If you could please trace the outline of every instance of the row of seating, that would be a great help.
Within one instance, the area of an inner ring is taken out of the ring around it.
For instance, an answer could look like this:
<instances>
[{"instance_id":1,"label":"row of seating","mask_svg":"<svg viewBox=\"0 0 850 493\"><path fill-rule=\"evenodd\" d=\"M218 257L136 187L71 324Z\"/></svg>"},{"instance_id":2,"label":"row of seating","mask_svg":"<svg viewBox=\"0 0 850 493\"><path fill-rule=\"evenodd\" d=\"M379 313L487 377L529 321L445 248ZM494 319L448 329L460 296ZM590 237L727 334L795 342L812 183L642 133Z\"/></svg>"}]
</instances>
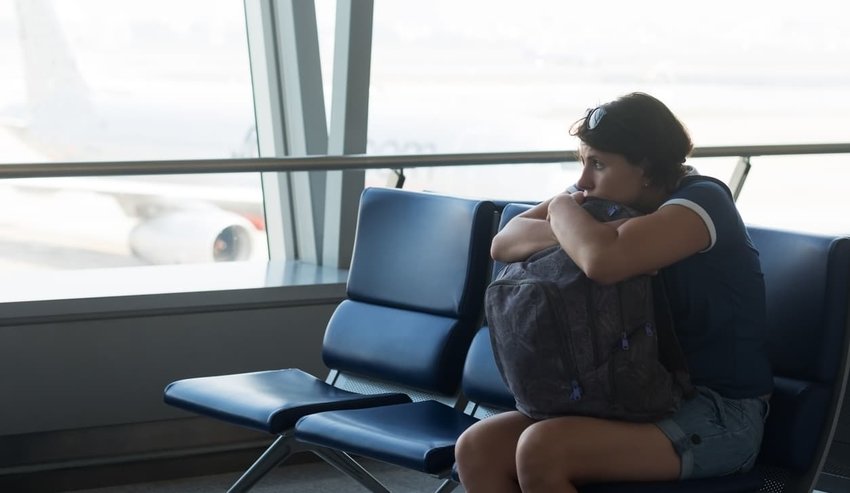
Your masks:
<instances>
[{"instance_id":1,"label":"row of seating","mask_svg":"<svg viewBox=\"0 0 850 493\"><path fill-rule=\"evenodd\" d=\"M350 455L368 457L447 479L437 491L448 492L457 486L453 446L460 433L478 419L513 406L513 401L495 366L487 328L481 323L483 293L495 267L488 258L491 238L499 226L529 206L389 189L371 188L362 194L346 300L337 307L326 329L321 356L331 372L324 381L295 368L185 379L167 385L164 402L190 411L280 436L228 492L246 492L267 472L298 450L310 450L376 493L389 490L360 465ZM653 492L811 491L823 463L835 427L847 376L847 306L850 275L850 240L750 227L750 234L760 251L767 288L770 354L777 378L762 451L756 471L721 478L663 483L598 484L582 487L582 493Z\"/></svg>"}]
</instances>

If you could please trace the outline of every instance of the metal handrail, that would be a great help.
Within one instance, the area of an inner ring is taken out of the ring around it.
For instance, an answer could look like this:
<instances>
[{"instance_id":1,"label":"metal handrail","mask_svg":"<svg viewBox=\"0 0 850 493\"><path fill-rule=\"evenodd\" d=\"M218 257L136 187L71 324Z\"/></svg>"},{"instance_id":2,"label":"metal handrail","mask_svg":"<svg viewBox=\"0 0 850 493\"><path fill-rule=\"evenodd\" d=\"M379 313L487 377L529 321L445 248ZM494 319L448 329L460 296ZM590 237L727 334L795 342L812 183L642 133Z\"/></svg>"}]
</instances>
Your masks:
<instances>
[{"instance_id":1,"label":"metal handrail","mask_svg":"<svg viewBox=\"0 0 850 493\"><path fill-rule=\"evenodd\" d=\"M481 165L530 164L569 162L577 161L575 151L556 151L407 155L360 155L222 159L139 161L69 162L0 164L0 179L27 178L183 174L266 172L296 172L300 171L386 169ZM748 158L752 156L826 154L839 154L850 153L850 143L827 143L821 144L726 146L695 148L691 156L695 158L718 157L731 157Z\"/></svg>"}]
</instances>

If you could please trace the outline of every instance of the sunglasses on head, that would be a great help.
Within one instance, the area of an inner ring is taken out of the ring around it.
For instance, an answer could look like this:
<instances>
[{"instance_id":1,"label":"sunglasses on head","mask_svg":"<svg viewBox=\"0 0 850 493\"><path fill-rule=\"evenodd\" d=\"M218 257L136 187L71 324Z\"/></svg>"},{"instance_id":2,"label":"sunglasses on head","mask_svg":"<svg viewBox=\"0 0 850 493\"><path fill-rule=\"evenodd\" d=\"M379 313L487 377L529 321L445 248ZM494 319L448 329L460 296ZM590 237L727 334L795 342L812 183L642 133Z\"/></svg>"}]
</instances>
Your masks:
<instances>
[{"instance_id":1,"label":"sunglasses on head","mask_svg":"<svg viewBox=\"0 0 850 493\"><path fill-rule=\"evenodd\" d=\"M594 130L599 124L603 118L607 114L607 110L602 106L599 106L589 111L588 116L586 117L587 125L588 130Z\"/></svg>"},{"instance_id":2,"label":"sunglasses on head","mask_svg":"<svg viewBox=\"0 0 850 493\"><path fill-rule=\"evenodd\" d=\"M603 119L609 123L606 123L606 127L613 125L615 127L622 133L626 134L629 138L639 140L639 135L631 128L627 126L615 116L611 116L606 119L605 118L608 112L604 104L593 109L589 109L586 118L586 126L587 130L593 130L598 128Z\"/></svg>"},{"instance_id":3,"label":"sunglasses on head","mask_svg":"<svg viewBox=\"0 0 850 493\"><path fill-rule=\"evenodd\" d=\"M604 118L606 122L604 133L609 136L606 139L614 138L614 141L619 143L616 146L622 151L629 150L629 155L646 155L644 148L644 142L640 135L630 128L625 125L615 116L607 116L609 111L602 105L589 110L585 119L587 130L592 131L598 128ZM613 134L609 132L613 130Z\"/></svg>"}]
</instances>

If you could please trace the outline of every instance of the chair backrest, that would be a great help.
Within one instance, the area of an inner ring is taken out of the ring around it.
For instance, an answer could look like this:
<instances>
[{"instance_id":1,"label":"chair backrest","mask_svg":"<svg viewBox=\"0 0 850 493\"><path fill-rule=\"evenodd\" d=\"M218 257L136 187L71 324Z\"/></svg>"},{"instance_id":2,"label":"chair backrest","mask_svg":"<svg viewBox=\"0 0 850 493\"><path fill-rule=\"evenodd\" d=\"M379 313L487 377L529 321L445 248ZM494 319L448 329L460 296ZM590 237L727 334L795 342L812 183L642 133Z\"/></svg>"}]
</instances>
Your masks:
<instances>
[{"instance_id":1,"label":"chair backrest","mask_svg":"<svg viewBox=\"0 0 850 493\"><path fill-rule=\"evenodd\" d=\"M368 188L361 197L355 242L347 288L347 299L340 304L332 316L325 333L322 356L326 365L333 370L432 392L451 394L458 390L465 356L471 340L480 323L483 295L488 276L489 250L496 218L496 206L491 202L394 189Z\"/></svg>"},{"instance_id":2,"label":"chair backrest","mask_svg":"<svg viewBox=\"0 0 850 493\"><path fill-rule=\"evenodd\" d=\"M485 323L477 332L470 346L465 363L462 378L462 387L463 395L469 402L466 408L466 412L476 417L482 418L507 409L515 409L515 400L500 373L496 364L489 333L489 329ZM529 209L532 205L521 203L508 203L503 205L497 229L502 229L513 217ZM505 264L494 260L490 279L494 279Z\"/></svg>"},{"instance_id":3,"label":"chair backrest","mask_svg":"<svg viewBox=\"0 0 850 493\"><path fill-rule=\"evenodd\" d=\"M482 326L471 343L464 367L462 379L462 389L464 397L468 400L465 412L475 417L482 418L501 411L515 409L515 399L505 383L497 367L487 326Z\"/></svg>"},{"instance_id":4,"label":"chair backrest","mask_svg":"<svg viewBox=\"0 0 850 493\"><path fill-rule=\"evenodd\" d=\"M748 232L759 251L766 287L769 356L773 368L775 385L759 463L767 480L789 486L775 491L810 491L823 465L836 425L847 378L848 330L848 297L850 293L850 239L750 227Z\"/></svg>"},{"instance_id":5,"label":"chair backrest","mask_svg":"<svg viewBox=\"0 0 850 493\"><path fill-rule=\"evenodd\" d=\"M533 204L523 203L515 203L511 202L504 205L500 214L500 219L497 227L499 231L512 219L519 214L528 210L533 207ZM495 261L494 260L492 268L492 277L494 278L504 267L506 263Z\"/></svg>"}]
</instances>

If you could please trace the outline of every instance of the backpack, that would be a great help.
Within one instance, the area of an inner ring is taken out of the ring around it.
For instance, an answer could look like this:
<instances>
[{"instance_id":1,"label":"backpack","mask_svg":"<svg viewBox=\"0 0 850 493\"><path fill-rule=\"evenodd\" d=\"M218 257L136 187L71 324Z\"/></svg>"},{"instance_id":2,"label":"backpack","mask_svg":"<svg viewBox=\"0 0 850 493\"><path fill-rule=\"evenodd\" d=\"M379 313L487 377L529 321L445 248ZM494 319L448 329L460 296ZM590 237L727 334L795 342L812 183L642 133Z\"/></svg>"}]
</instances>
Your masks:
<instances>
[{"instance_id":1,"label":"backpack","mask_svg":"<svg viewBox=\"0 0 850 493\"><path fill-rule=\"evenodd\" d=\"M485 309L497 366L514 397L519 411L535 420L566 415L582 415L633 421L654 421L676 411L683 397L693 393L682 352L674 333L668 304L660 276L641 275L610 285L601 285L589 279L558 244L533 255L523 262L507 264L486 290ZM638 212L610 201L588 198L582 206L598 220L605 221L638 216Z\"/></svg>"}]
</instances>

